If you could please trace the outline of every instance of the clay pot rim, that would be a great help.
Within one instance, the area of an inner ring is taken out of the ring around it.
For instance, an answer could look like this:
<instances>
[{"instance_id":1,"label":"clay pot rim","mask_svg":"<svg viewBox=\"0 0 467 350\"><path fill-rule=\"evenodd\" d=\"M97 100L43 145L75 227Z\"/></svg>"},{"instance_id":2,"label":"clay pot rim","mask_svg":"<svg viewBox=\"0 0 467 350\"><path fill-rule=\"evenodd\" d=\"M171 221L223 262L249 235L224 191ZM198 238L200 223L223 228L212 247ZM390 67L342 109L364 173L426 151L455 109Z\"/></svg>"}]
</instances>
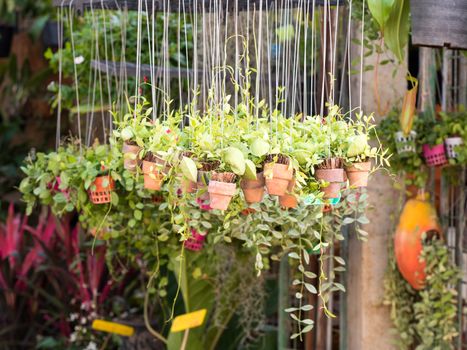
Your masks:
<instances>
[{"instance_id":1,"label":"clay pot rim","mask_svg":"<svg viewBox=\"0 0 467 350\"><path fill-rule=\"evenodd\" d=\"M369 161L361 162L355 162L351 164L353 165L347 166L345 167L345 171L348 172L370 172L371 170L372 163L371 160L367 160Z\"/></svg>"},{"instance_id":2,"label":"clay pot rim","mask_svg":"<svg viewBox=\"0 0 467 350\"><path fill-rule=\"evenodd\" d=\"M236 184L234 183L224 182L212 180L209 181L208 190L209 194L215 194L227 196L232 196L235 194L236 188Z\"/></svg>"},{"instance_id":3,"label":"clay pot rim","mask_svg":"<svg viewBox=\"0 0 467 350\"><path fill-rule=\"evenodd\" d=\"M345 180L345 172L343 168L335 168L331 169L318 169L315 171L315 175L316 179L321 180L323 180L327 182L333 182L337 183L344 182Z\"/></svg>"}]
</instances>

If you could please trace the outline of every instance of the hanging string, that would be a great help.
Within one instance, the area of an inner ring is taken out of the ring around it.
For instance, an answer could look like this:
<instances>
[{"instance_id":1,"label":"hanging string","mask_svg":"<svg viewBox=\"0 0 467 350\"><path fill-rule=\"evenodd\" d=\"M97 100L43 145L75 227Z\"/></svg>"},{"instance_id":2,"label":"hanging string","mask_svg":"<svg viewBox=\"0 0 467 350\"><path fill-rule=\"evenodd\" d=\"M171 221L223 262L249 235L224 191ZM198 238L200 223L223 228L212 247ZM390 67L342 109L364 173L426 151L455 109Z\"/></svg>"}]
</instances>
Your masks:
<instances>
[{"instance_id":1,"label":"hanging string","mask_svg":"<svg viewBox=\"0 0 467 350\"><path fill-rule=\"evenodd\" d=\"M138 102L140 98L140 93L141 71L141 52L142 30L142 0L138 0L138 4L137 25L137 38L136 61L136 79L135 94L136 98L134 104L134 109L136 112ZM133 116L136 118L136 115Z\"/></svg>"},{"instance_id":2,"label":"hanging string","mask_svg":"<svg viewBox=\"0 0 467 350\"><path fill-rule=\"evenodd\" d=\"M363 81L363 65L364 57L363 50L364 44L363 46L364 38L365 17L365 1L362 1L362 23L361 36L360 49L361 47L360 56L360 76L359 97L359 106L360 114L362 111L362 101Z\"/></svg>"},{"instance_id":3,"label":"hanging string","mask_svg":"<svg viewBox=\"0 0 467 350\"><path fill-rule=\"evenodd\" d=\"M77 108L77 116L78 132L79 144L80 154L82 154L82 149L81 126L80 104L79 93L79 85L76 60L76 55L74 39L73 30L73 18L72 14L73 14L72 8L73 0L71 0L69 6L68 20L70 27L70 38L72 50L73 63L74 73L74 77L75 93Z\"/></svg>"},{"instance_id":4,"label":"hanging string","mask_svg":"<svg viewBox=\"0 0 467 350\"><path fill-rule=\"evenodd\" d=\"M61 129L61 123L62 101L62 82L63 66L62 68L63 62L63 49L64 27L63 23L64 15L63 11L64 5L64 0L62 0L60 7L57 10L57 18L59 19L58 24L58 42L59 46L58 55L58 63L59 67L58 72L59 77L58 78L58 92L57 115L56 142L56 150L60 147Z\"/></svg>"}]
</instances>

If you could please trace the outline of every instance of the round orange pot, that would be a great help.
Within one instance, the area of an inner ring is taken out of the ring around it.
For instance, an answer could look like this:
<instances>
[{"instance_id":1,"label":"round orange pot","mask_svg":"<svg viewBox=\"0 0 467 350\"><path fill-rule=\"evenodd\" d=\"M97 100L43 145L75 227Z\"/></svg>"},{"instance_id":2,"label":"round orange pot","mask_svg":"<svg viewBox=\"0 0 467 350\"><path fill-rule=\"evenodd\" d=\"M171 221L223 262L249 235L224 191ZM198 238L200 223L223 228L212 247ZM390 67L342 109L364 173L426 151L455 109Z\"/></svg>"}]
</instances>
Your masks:
<instances>
[{"instance_id":1,"label":"round orange pot","mask_svg":"<svg viewBox=\"0 0 467 350\"><path fill-rule=\"evenodd\" d=\"M126 143L124 143L122 147L122 151L124 159L124 168L130 171L135 171L137 167L139 162L138 157L138 155L141 150L140 146L134 145L130 145Z\"/></svg>"},{"instance_id":2,"label":"round orange pot","mask_svg":"<svg viewBox=\"0 0 467 350\"><path fill-rule=\"evenodd\" d=\"M423 247L422 238L424 234L430 234L435 233L441 236L441 228L437 219L436 211L430 203L424 197L424 195L419 195L415 198L407 201L401 214L394 239L394 249L397 265L402 275L409 283L413 288L418 290L424 288L425 276L425 262L420 260Z\"/></svg>"},{"instance_id":3,"label":"round orange pot","mask_svg":"<svg viewBox=\"0 0 467 350\"><path fill-rule=\"evenodd\" d=\"M226 210L232 198L235 193L236 187L236 183L230 183L210 180L209 184L208 189L210 201L210 207L213 209Z\"/></svg>"},{"instance_id":4,"label":"round orange pot","mask_svg":"<svg viewBox=\"0 0 467 350\"><path fill-rule=\"evenodd\" d=\"M144 186L144 188L151 190L160 190L162 186L164 176L160 170L160 166L155 162L143 161Z\"/></svg>"},{"instance_id":5,"label":"round orange pot","mask_svg":"<svg viewBox=\"0 0 467 350\"><path fill-rule=\"evenodd\" d=\"M269 195L283 196L286 191L290 181L293 177L293 169L289 167L289 165L277 163L268 163L264 165L264 174L266 186Z\"/></svg>"},{"instance_id":6,"label":"round orange pot","mask_svg":"<svg viewBox=\"0 0 467 350\"><path fill-rule=\"evenodd\" d=\"M258 203L262 201L264 193L265 180L262 172L257 174L257 180L249 180L243 179L240 184L241 187L244 194L245 199L247 203L251 204L252 203Z\"/></svg>"},{"instance_id":7,"label":"round orange pot","mask_svg":"<svg viewBox=\"0 0 467 350\"><path fill-rule=\"evenodd\" d=\"M346 173L349 180L349 185L352 187L367 187L368 183L369 173L371 169L371 160L366 162L354 163L351 167L346 167Z\"/></svg>"},{"instance_id":8,"label":"round orange pot","mask_svg":"<svg viewBox=\"0 0 467 350\"><path fill-rule=\"evenodd\" d=\"M111 193L115 188L115 184L114 180L109 175L104 176L100 176L95 179L88 192L90 200L94 204L102 204L111 202Z\"/></svg>"},{"instance_id":9,"label":"round orange pot","mask_svg":"<svg viewBox=\"0 0 467 350\"><path fill-rule=\"evenodd\" d=\"M345 180L345 174L344 169L340 168L333 169L317 169L315 173L316 180L322 180L328 182L328 186L320 188L324 193L324 198L338 198L340 193L341 185Z\"/></svg>"},{"instance_id":10,"label":"round orange pot","mask_svg":"<svg viewBox=\"0 0 467 350\"><path fill-rule=\"evenodd\" d=\"M287 193L282 196L279 197L279 202L282 208L295 208L298 206L298 202L297 198L294 194L293 196L293 192L295 185L295 179L292 179L289 183L287 190Z\"/></svg>"}]
</instances>

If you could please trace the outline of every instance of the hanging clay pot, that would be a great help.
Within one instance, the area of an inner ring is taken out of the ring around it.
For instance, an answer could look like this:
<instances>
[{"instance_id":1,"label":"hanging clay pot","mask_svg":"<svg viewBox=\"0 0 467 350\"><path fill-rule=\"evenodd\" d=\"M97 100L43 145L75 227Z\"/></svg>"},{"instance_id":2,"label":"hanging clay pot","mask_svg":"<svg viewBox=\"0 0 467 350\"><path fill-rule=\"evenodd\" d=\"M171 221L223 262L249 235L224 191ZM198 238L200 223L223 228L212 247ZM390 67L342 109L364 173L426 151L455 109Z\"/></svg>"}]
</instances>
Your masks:
<instances>
[{"instance_id":1,"label":"hanging clay pot","mask_svg":"<svg viewBox=\"0 0 467 350\"><path fill-rule=\"evenodd\" d=\"M93 204L102 204L111 202L111 194L115 187L115 183L113 179L108 175L104 176L100 176L96 178L88 191L89 197Z\"/></svg>"},{"instance_id":2,"label":"hanging clay pot","mask_svg":"<svg viewBox=\"0 0 467 350\"><path fill-rule=\"evenodd\" d=\"M352 166L346 167L346 172L350 187L367 187L368 183L368 179L371 168L371 161L366 161L368 162L353 163Z\"/></svg>"},{"instance_id":3,"label":"hanging clay pot","mask_svg":"<svg viewBox=\"0 0 467 350\"><path fill-rule=\"evenodd\" d=\"M213 209L226 210L236 190L235 177L234 173L213 173L212 177L209 183L208 189L210 201L210 207Z\"/></svg>"},{"instance_id":4,"label":"hanging clay pot","mask_svg":"<svg viewBox=\"0 0 467 350\"><path fill-rule=\"evenodd\" d=\"M124 159L124 168L129 171L135 171L139 163L138 159L138 155L141 150L141 147L134 145L128 144L125 142L122 147L122 151Z\"/></svg>"},{"instance_id":5,"label":"hanging clay pot","mask_svg":"<svg viewBox=\"0 0 467 350\"><path fill-rule=\"evenodd\" d=\"M425 199L423 193L415 198L407 201L401 214L394 238L394 249L397 265L402 275L409 283L413 288L418 290L423 288L425 280L425 262L420 260L423 247L422 239L424 234L428 236L436 235L441 236L441 228L437 219L436 211L428 200Z\"/></svg>"},{"instance_id":6,"label":"hanging clay pot","mask_svg":"<svg viewBox=\"0 0 467 350\"><path fill-rule=\"evenodd\" d=\"M444 147L444 144L439 144L432 147L430 145L426 144L424 145L423 146L423 155L428 166L432 167L445 165L447 162L446 155Z\"/></svg>"},{"instance_id":7,"label":"hanging clay pot","mask_svg":"<svg viewBox=\"0 0 467 350\"><path fill-rule=\"evenodd\" d=\"M293 170L288 164L274 163L266 163L264 166L264 174L266 186L269 195L283 196L286 191L290 181L293 177Z\"/></svg>"},{"instance_id":8,"label":"hanging clay pot","mask_svg":"<svg viewBox=\"0 0 467 350\"><path fill-rule=\"evenodd\" d=\"M295 179L293 179L288 183L287 193L282 196L279 197L279 202L282 208L296 208L298 204L297 196L293 195L293 191L295 186Z\"/></svg>"},{"instance_id":9,"label":"hanging clay pot","mask_svg":"<svg viewBox=\"0 0 467 350\"><path fill-rule=\"evenodd\" d=\"M262 201L264 193L265 179L262 172L256 174L257 178L256 180L251 180L243 179L240 184L245 198L246 202L250 204L253 203L258 203Z\"/></svg>"},{"instance_id":10,"label":"hanging clay pot","mask_svg":"<svg viewBox=\"0 0 467 350\"><path fill-rule=\"evenodd\" d=\"M162 186L164 176L160 170L160 166L156 162L152 162L144 160L142 169L144 176L144 188L151 190L160 190Z\"/></svg>"},{"instance_id":11,"label":"hanging clay pot","mask_svg":"<svg viewBox=\"0 0 467 350\"><path fill-rule=\"evenodd\" d=\"M335 168L333 169L317 169L315 173L316 180L320 180L325 181L330 184L326 187L322 187L321 189L324 194L324 198L338 198L340 193L341 185L345 180L345 174L344 169L340 168Z\"/></svg>"},{"instance_id":12,"label":"hanging clay pot","mask_svg":"<svg viewBox=\"0 0 467 350\"><path fill-rule=\"evenodd\" d=\"M219 167L220 163L219 161L213 161L209 162L201 162L201 169L198 171L196 187L198 192L197 195L199 199L209 205L208 201L209 201L208 185L210 181L212 171L214 171Z\"/></svg>"}]
</instances>

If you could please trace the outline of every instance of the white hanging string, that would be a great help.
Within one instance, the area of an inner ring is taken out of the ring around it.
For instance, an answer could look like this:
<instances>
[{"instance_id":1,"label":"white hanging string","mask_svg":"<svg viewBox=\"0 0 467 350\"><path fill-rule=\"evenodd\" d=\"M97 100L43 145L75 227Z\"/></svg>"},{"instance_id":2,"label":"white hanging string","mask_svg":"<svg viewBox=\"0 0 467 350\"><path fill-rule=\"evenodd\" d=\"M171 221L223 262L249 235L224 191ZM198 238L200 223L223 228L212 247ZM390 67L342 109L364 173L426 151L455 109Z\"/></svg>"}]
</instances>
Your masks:
<instances>
[{"instance_id":1,"label":"white hanging string","mask_svg":"<svg viewBox=\"0 0 467 350\"><path fill-rule=\"evenodd\" d=\"M365 17L365 1L362 1L362 23L361 36L361 40L360 47L361 45L360 58L360 76L359 97L359 109L361 113L362 111L362 101L363 81L363 70L364 56L363 52L364 44L363 45L364 37Z\"/></svg>"},{"instance_id":2,"label":"white hanging string","mask_svg":"<svg viewBox=\"0 0 467 350\"><path fill-rule=\"evenodd\" d=\"M61 130L61 123L62 101L62 85L63 63L63 52L62 47L63 49L64 27L64 12L63 14L64 2L66 0L62 0L60 7L57 10L57 18L59 19L58 24L58 42L59 46L58 55L58 63L59 67L58 72L58 91L57 114L57 118L56 141L56 150L60 146Z\"/></svg>"},{"instance_id":3,"label":"white hanging string","mask_svg":"<svg viewBox=\"0 0 467 350\"><path fill-rule=\"evenodd\" d=\"M80 104L79 91L79 85L77 69L76 58L75 45L73 31L73 13L72 9L73 9L72 5L74 0L71 0L69 6L69 12L68 17L70 28L70 38L72 50L73 63L74 73L74 77L75 93L77 109L77 116L78 132L79 144L80 154L82 154L82 149L81 126Z\"/></svg>"},{"instance_id":4,"label":"white hanging string","mask_svg":"<svg viewBox=\"0 0 467 350\"><path fill-rule=\"evenodd\" d=\"M142 0L138 0L137 31L137 39L136 62L136 79L135 94L136 98L134 104L134 110L136 110L140 95L141 70L141 52L142 30Z\"/></svg>"}]
</instances>

